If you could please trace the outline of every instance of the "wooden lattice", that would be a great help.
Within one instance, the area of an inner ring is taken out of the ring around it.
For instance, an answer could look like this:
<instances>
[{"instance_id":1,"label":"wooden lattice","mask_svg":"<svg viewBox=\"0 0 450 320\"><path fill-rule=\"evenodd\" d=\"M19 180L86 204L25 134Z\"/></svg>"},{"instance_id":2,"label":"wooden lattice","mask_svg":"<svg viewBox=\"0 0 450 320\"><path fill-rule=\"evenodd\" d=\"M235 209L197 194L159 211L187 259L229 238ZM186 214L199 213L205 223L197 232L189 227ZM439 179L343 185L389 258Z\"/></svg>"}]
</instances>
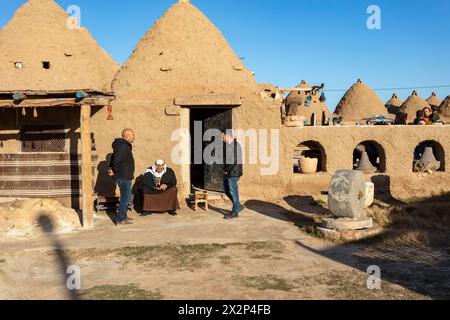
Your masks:
<instances>
[{"instance_id":1,"label":"wooden lattice","mask_svg":"<svg viewBox=\"0 0 450 320\"><path fill-rule=\"evenodd\" d=\"M23 128L21 134L22 148L22 152L61 152L65 152L65 131L63 126L27 126Z\"/></svg>"}]
</instances>

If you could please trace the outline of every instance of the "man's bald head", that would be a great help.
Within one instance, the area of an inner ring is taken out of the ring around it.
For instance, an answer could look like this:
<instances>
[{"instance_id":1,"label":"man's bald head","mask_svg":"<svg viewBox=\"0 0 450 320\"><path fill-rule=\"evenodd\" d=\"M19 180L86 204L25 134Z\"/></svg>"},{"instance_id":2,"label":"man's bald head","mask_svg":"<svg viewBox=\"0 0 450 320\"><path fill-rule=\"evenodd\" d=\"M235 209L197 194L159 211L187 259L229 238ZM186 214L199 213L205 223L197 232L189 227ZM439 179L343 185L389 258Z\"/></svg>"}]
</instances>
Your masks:
<instances>
[{"instance_id":1,"label":"man's bald head","mask_svg":"<svg viewBox=\"0 0 450 320\"><path fill-rule=\"evenodd\" d=\"M126 140L130 143L133 143L135 139L135 135L134 130L130 129L124 129L122 133L122 138Z\"/></svg>"}]
</instances>

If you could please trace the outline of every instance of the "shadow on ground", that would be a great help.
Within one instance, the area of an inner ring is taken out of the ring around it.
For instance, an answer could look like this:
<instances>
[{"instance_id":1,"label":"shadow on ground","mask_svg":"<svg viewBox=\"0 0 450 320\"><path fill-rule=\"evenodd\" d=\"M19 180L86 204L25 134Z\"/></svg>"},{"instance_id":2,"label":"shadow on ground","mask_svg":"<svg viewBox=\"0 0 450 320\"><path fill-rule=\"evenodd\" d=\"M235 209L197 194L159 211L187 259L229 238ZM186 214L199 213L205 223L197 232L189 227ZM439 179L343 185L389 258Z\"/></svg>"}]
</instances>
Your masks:
<instances>
[{"instance_id":1,"label":"shadow on ground","mask_svg":"<svg viewBox=\"0 0 450 320\"><path fill-rule=\"evenodd\" d=\"M80 300L79 295L79 291L75 289L74 290L68 289L68 283L70 283L69 277L71 276L70 272L71 270L70 268L72 265L69 258L65 252L65 249L58 237L54 234L55 226L54 222L50 216L44 213L39 216L38 220L38 224L45 234L50 238L56 258L56 259L64 288L66 288L66 293L69 299L74 300Z\"/></svg>"},{"instance_id":2,"label":"shadow on ground","mask_svg":"<svg viewBox=\"0 0 450 320\"><path fill-rule=\"evenodd\" d=\"M329 215L329 210L325 208L318 203L316 201L312 196L289 196L284 198L284 201L288 204L294 209L300 212L308 214L318 215L322 215L324 216Z\"/></svg>"},{"instance_id":3,"label":"shadow on ground","mask_svg":"<svg viewBox=\"0 0 450 320\"><path fill-rule=\"evenodd\" d=\"M392 195L391 188L391 179L389 176L381 174L382 175L377 175L372 177L371 180L374 185L375 189L375 196L374 194L375 199L379 200L386 203L390 205L396 205L396 206L405 204L404 202L397 199Z\"/></svg>"},{"instance_id":4,"label":"shadow on ground","mask_svg":"<svg viewBox=\"0 0 450 320\"><path fill-rule=\"evenodd\" d=\"M245 203L245 207L255 212L259 213L268 217L276 219L287 222L291 222L295 224L298 228L304 228L308 226L314 226L315 222L314 218L290 211L280 205L269 202L258 200L250 200Z\"/></svg>"},{"instance_id":5,"label":"shadow on ground","mask_svg":"<svg viewBox=\"0 0 450 320\"><path fill-rule=\"evenodd\" d=\"M380 267L382 280L402 286L422 295L435 299L450 299L450 278L447 274L450 270L450 193L397 207L374 209L374 219L384 225L385 230L382 234L366 239L336 246L325 250L316 250L298 241L297 245L312 252L348 266L356 268L365 273L371 265ZM337 254L343 248L355 247L351 252L351 257Z\"/></svg>"},{"instance_id":6,"label":"shadow on ground","mask_svg":"<svg viewBox=\"0 0 450 320\"><path fill-rule=\"evenodd\" d=\"M209 204L209 210L210 210L223 216L224 217L225 217L231 214L232 212L231 210L227 210L213 205ZM200 207L199 210L204 210L204 208L202 207Z\"/></svg>"},{"instance_id":7,"label":"shadow on ground","mask_svg":"<svg viewBox=\"0 0 450 320\"><path fill-rule=\"evenodd\" d=\"M340 244L324 250L317 250L297 241L297 245L319 255L361 271L367 273L369 266L380 266L382 274L382 280L404 287L421 295L434 299L450 299L450 278L448 274L450 270L450 193L444 194L430 198L417 200L411 204L398 200L392 195L390 187L390 177L383 175L378 175L371 178L375 186L375 198L388 206L375 206L368 210L369 216L373 217L375 222L381 225L385 231L380 235L352 243ZM314 217L318 218L329 215L329 211L311 197L297 196L288 196L283 200L297 212L289 210L277 204L256 200L247 201L246 207L256 212L275 219L292 222L301 229L307 230L316 225Z\"/></svg>"}]
</instances>

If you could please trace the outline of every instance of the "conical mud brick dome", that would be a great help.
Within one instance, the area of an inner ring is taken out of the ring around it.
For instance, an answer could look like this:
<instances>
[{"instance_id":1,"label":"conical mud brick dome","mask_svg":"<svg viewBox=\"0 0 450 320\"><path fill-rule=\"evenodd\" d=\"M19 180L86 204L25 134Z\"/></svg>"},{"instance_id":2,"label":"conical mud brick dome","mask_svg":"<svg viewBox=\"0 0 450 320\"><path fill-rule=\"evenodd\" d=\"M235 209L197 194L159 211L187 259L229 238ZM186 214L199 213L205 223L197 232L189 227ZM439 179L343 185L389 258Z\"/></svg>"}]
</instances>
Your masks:
<instances>
[{"instance_id":1,"label":"conical mud brick dome","mask_svg":"<svg viewBox=\"0 0 450 320\"><path fill-rule=\"evenodd\" d=\"M70 28L68 24L68 16L64 10L52 0L30 0L18 9L11 21L0 31L0 91L27 90L46 90L51 91L85 89L90 89L103 92L111 90L111 82L118 69L118 65L106 52L101 49L86 29L82 28Z\"/></svg>"},{"instance_id":2,"label":"conical mud brick dome","mask_svg":"<svg viewBox=\"0 0 450 320\"><path fill-rule=\"evenodd\" d=\"M432 94L426 101L430 106L436 110L439 108L442 102L443 101L439 98L435 92L432 93Z\"/></svg>"},{"instance_id":3,"label":"conical mud brick dome","mask_svg":"<svg viewBox=\"0 0 450 320\"><path fill-rule=\"evenodd\" d=\"M337 106L335 113L342 118L343 122L356 122L361 121L361 119L369 117L373 115L383 115L388 113L383 103L376 93L360 80L358 80L345 94Z\"/></svg>"},{"instance_id":4,"label":"conical mud brick dome","mask_svg":"<svg viewBox=\"0 0 450 320\"><path fill-rule=\"evenodd\" d=\"M450 119L450 95L448 96L447 96L441 104L439 109L439 113L443 116Z\"/></svg>"},{"instance_id":5,"label":"conical mud brick dome","mask_svg":"<svg viewBox=\"0 0 450 320\"><path fill-rule=\"evenodd\" d=\"M315 94L309 93L302 91L293 91L286 97L286 111L288 116L300 116L305 117L306 120L310 121L314 114L316 118L319 122L325 121L329 118L330 114L329 110L325 102L320 100L320 93L318 92ZM303 79L297 87L298 88L311 88L311 85L306 82ZM306 100L309 95L311 100L308 104Z\"/></svg>"},{"instance_id":6,"label":"conical mud brick dome","mask_svg":"<svg viewBox=\"0 0 450 320\"><path fill-rule=\"evenodd\" d=\"M246 91L257 93L259 88L251 72L248 71L220 32L203 13L187 1L182 1L172 6L152 27L141 40L129 59L118 73L113 85L116 93L119 97L127 99L173 97L191 95L205 95L213 93L225 94Z\"/></svg>"},{"instance_id":7,"label":"conical mud brick dome","mask_svg":"<svg viewBox=\"0 0 450 320\"><path fill-rule=\"evenodd\" d=\"M400 110L400 108L404 102L404 101L399 98L398 98L397 94L394 93L392 97L386 104L386 108L387 108L389 113L393 114L397 114Z\"/></svg>"},{"instance_id":8,"label":"conical mud brick dome","mask_svg":"<svg viewBox=\"0 0 450 320\"><path fill-rule=\"evenodd\" d=\"M411 95L403 104L401 108L401 111L408 114L408 119L414 119L418 110L422 110L426 107L430 107L430 106L423 98L418 95L417 91L413 91Z\"/></svg>"}]
</instances>

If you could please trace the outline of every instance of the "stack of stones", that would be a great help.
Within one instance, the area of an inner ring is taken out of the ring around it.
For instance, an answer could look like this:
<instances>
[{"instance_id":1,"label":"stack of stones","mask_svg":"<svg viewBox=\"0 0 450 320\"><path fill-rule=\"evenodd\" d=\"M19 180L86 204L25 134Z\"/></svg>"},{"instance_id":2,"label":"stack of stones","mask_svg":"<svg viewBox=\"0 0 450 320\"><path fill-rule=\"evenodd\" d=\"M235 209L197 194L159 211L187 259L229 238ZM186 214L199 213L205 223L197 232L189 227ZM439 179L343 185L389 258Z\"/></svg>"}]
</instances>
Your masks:
<instances>
[{"instance_id":1,"label":"stack of stones","mask_svg":"<svg viewBox=\"0 0 450 320\"><path fill-rule=\"evenodd\" d=\"M331 182L328 201L330 210L334 218L329 218L323 219L322 225L318 230L326 236L336 239L343 240L357 240L373 234L378 228L374 227L373 219L364 215L364 209L368 207L373 203L374 197L374 187L373 183L366 183L363 172L355 170L339 170L334 175Z\"/></svg>"}]
</instances>

